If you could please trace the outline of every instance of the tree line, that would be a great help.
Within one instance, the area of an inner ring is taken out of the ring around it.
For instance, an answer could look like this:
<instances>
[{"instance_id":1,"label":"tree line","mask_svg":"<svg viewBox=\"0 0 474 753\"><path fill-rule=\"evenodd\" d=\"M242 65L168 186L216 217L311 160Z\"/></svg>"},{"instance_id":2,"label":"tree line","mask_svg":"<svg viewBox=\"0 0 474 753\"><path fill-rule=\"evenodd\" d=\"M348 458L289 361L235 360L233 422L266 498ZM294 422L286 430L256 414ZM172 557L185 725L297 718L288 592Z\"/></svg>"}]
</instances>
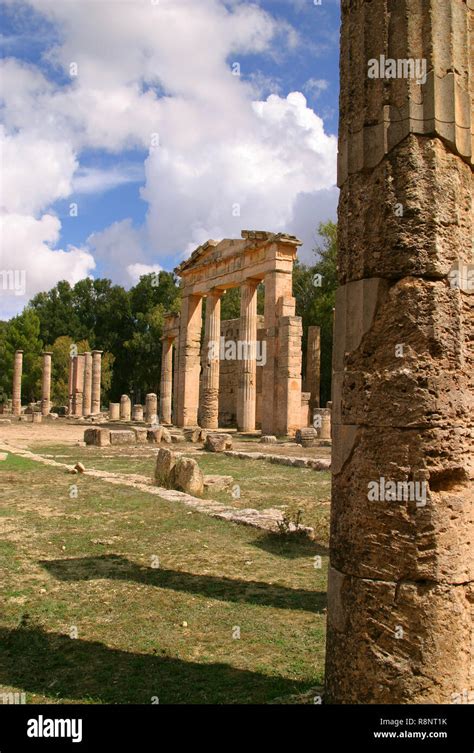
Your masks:
<instances>
[{"instance_id":1,"label":"tree line","mask_svg":"<svg viewBox=\"0 0 474 753\"><path fill-rule=\"evenodd\" d=\"M129 290L106 279L84 279L72 286L63 280L49 291L37 294L20 314L5 322L0 322L0 402L11 396L14 351L20 349L24 351L22 391L24 402L33 402L41 397L41 354L44 349L53 352L52 399L54 406L67 404L68 372L71 346L76 346L79 353L97 348L104 351L102 362L102 402L119 401L121 393L131 394L135 402L141 402L147 392L159 393L161 357L161 339L165 312L180 310L180 290L177 277L171 272L163 271L142 276L137 284ZM306 337L308 325L321 326L321 394L323 406L330 398L333 308L336 284L337 227L333 222L321 223L318 229L320 241L314 250L316 259L313 265L295 263L293 275L293 294L296 299L296 313L303 319L303 362L306 355ZM222 320L236 318L240 315L240 294L237 288L226 292L222 299L221 316ZM262 284L258 292L258 314L263 313L264 289Z\"/></svg>"}]
</instances>

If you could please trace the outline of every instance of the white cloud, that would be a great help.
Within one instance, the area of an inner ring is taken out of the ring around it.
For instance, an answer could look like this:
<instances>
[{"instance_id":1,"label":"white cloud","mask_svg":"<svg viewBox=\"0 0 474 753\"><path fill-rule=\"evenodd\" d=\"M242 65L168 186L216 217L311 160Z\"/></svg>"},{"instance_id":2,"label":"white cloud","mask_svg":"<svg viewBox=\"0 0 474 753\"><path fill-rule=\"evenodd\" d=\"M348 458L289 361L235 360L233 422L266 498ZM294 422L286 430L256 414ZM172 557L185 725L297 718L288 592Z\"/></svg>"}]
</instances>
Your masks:
<instances>
[{"instance_id":1,"label":"white cloud","mask_svg":"<svg viewBox=\"0 0 474 753\"><path fill-rule=\"evenodd\" d=\"M327 90L329 86L329 82L327 80L323 79L309 78L303 86L303 91L314 96L316 99L322 92Z\"/></svg>"},{"instance_id":2,"label":"white cloud","mask_svg":"<svg viewBox=\"0 0 474 753\"><path fill-rule=\"evenodd\" d=\"M276 56L300 43L295 30L252 3L215 0L162 0L155 6L148 0L128 0L109 2L82 0L29 0L31 5L59 27L61 43L48 52L49 61L67 74L73 62L78 72L65 86L50 81L33 66L10 59L2 62L3 101L2 114L6 130L6 209L24 218L13 225L33 247L34 239L28 234L54 201L74 192L98 192L139 178L137 170L120 162L112 168L79 167L82 149L99 149L118 154L135 146L149 151L144 167L146 181L141 193L149 204L146 225L138 230L129 218L118 221L87 239L88 255L77 249L49 253L71 255L71 276L81 267L86 275L93 267L93 253L101 272L126 285L139 268L168 267L208 237L239 236L242 227L292 231L304 215L311 222L310 212L301 212L301 197L316 197L335 185L336 139L325 134L323 120L309 107L303 93L280 94L277 83L249 70L244 77L232 76L230 65L248 53ZM307 91L323 91L324 81L310 78ZM56 240L38 241L40 249L58 242L60 226L56 219ZM262 87L272 85L273 94L263 99ZM153 134L159 134L160 148L151 148Z\"/></svg>"},{"instance_id":3,"label":"white cloud","mask_svg":"<svg viewBox=\"0 0 474 753\"><path fill-rule=\"evenodd\" d=\"M0 270L16 270L24 274L26 284L25 295L17 296L10 290L2 290L0 298L0 318L6 318L18 312L33 295L43 290L47 290L56 284L58 280L67 280L72 284L89 275L95 265L93 257L84 249L69 247L67 251L50 248L58 243L60 227L59 219L49 214L45 214L38 220L30 216L12 213L1 216L1 245Z\"/></svg>"},{"instance_id":4,"label":"white cloud","mask_svg":"<svg viewBox=\"0 0 474 753\"><path fill-rule=\"evenodd\" d=\"M78 164L70 145L64 142L54 142L43 139L32 139L26 131L10 136L6 135L4 128L0 125L0 150L2 161L2 175L0 195L0 208L5 211L35 214L56 200L68 196L72 188L72 177Z\"/></svg>"},{"instance_id":5,"label":"white cloud","mask_svg":"<svg viewBox=\"0 0 474 753\"><path fill-rule=\"evenodd\" d=\"M87 167L85 168L79 168L75 174L72 187L75 194L99 193L133 182L141 182L144 178L144 170L141 164L132 163L127 165L120 165L116 167L104 169Z\"/></svg>"},{"instance_id":6,"label":"white cloud","mask_svg":"<svg viewBox=\"0 0 474 753\"><path fill-rule=\"evenodd\" d=\"M156 274L162 271L162 267L157 264L149 265L137 263L133 264L127 266L127 271L131 279L133 284L135 284L139 281L140 277L152 273Z\"/></svg>"},{"instance_id":7,"label":"white cloud","mask_svg":"<svg viewBox=\"0 0 474 753\"><path fill-rule=\"evenodd\" d=\"M129 286L130 282L130 276L129 267L141 263L145 263L144 254L144 249L146 242L144 231L133 227L132 221L128 218L114 223L101 232L93 233L86 241L96 260L100 263L102 274L109 277L116 282Z\"/></svg>"}]
</instances>

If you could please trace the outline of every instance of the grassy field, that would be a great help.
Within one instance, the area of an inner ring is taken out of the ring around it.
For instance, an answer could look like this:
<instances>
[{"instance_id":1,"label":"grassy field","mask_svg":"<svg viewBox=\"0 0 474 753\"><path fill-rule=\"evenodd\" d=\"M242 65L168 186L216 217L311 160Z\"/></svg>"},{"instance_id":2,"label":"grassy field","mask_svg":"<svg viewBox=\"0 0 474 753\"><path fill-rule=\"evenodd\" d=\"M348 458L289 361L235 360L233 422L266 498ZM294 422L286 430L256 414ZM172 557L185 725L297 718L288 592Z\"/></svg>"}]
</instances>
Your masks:
<instances>
[{"instance_id":1,"label":"grassy field","mask_svg":"<svg viewBox=\"0 0 474 753\"><path fill-rule=\"evenodd\" d=\"M327 564L327 526L329 487L327 474L252 461L243 461L203 453L198 460L205 473L232 474L242 488L241 501L225 495L226 502L246 506L294 505L307 508L306 524L319 520L317 542L284 538L209 517L125 486L113 486L86 476L76 476L11 455L0 463L0 693L26 692L27 702L162 703L264 703L296 699L309 704L321 683L323 670ZM62 456L62 462L81 460L89 467L148 475L153 471L154 457L125 457L108 449L49 447L42 451ZM315 555L322 556L322 568L315 567Z\"/></svg>"},{"instance_id":2,"label":"grassy field","mask_svg":"<svg viewBox=\"0 0 474 753\"><path fill-rule=\"evenodd\" d=\"M301 522L314 528L318 541L327 545L329 533L330 473L269 463L258 460L241 459L204 451L189 443L171 446L177 451L195 458L204 474L214 474L232 476L239 489L240 497L236 498L228 491L218 492L214 490L204 496L233 507L261 509L271 507L280 508L291 520L295 520L297 513L301 510ZM80 447L43 445L34 449L38 452L47 455L63 463L74 464L79 460L88 468L128 474L139 474L152 479L158 449L153 449L148 445L136 447L108 447L100 449L94 446ZM254 451L260 448L255 443L249 450Z\"/></svg>"}]
</instances>

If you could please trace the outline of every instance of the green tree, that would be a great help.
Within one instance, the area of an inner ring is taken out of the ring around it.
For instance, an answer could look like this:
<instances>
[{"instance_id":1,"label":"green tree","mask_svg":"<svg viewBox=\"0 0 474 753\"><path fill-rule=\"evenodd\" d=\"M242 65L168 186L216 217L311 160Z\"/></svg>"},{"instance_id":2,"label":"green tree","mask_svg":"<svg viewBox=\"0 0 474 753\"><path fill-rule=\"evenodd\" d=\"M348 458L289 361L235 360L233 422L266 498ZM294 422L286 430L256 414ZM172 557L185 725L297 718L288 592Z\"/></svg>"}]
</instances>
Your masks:
<instances>
[{"instance_id":1,"label":"green tree","mask_svg":"<svg viewBox=\"0 0 474 753\"><path fill-rule=\"evenodd\" d=\"M337 225L331 221L319 224L318 231L321 240L314 250L316 261L312 267L299 263L295 264L293 278L293 294L296 299L296 314L302 317L303 329L303 363L306 363L307 330L310 325L318 325L321 330L321 403L323 407L331 397L332 362L333 328L333 311L335 304L335 293L337 286Z\"/></svg>"},{"instance_id":2,"label":"green tree","mask_svg":"<svg viewBox=\"0 0 474 753\"><path fill-rule=\"evenodd\" d=\"M0 377L0 389L3 395L11 397L13 372L14 356L16 350L23 350L22 398L24 402L31 402L40 398L41 392L41 355L43 348L43 343L40 337L40 319L33 311L25 309L22 313L8 321L0 330L0 362L2 366Z\"/></svg>"}]
</instances>

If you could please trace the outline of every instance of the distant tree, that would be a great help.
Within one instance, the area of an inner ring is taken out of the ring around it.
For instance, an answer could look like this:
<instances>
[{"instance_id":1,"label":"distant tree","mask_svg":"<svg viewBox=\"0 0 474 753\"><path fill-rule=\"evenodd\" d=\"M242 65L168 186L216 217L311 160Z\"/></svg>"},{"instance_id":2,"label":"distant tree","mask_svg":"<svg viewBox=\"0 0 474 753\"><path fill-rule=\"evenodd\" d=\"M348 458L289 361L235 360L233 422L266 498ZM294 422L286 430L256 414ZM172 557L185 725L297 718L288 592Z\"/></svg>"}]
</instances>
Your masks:
<instances>
[{"instance_id":1,"label":"distant tree","mask_svg":"<svg viewBox=\"0 0 474 753\"><path fill-rule=\"evenodd\" d=\"M335 304L335 293L337 286L337 225L331 221L319 224L318 231L321 240L314 250L316 261L311 267L297 262L294 268L293 281L293 293L296 299L296 314L302 317L303 329L303 362L306 363L307 332L310 325L318 325L321 329L321 403L323 407L331 397L333 323L333 311Z\"/></svg>"},{"instance_id":2,"label":"distant tree","mask_svg":"<svg viewBox=\"0 0 474 753\"><path fill-rule=\"evenodd\" d=\"M11 397L13 372L14 356L16 350L23 350L22 397L24 402L31 402L39 399L41 392L41 355L43 348L43 343L40 337L40 321L38 316L32 311L25 309L22 313L12 319L0 328L0 362L2 369L0 376L0 390L2 394Z\"/></svg>"}]
</instances>

